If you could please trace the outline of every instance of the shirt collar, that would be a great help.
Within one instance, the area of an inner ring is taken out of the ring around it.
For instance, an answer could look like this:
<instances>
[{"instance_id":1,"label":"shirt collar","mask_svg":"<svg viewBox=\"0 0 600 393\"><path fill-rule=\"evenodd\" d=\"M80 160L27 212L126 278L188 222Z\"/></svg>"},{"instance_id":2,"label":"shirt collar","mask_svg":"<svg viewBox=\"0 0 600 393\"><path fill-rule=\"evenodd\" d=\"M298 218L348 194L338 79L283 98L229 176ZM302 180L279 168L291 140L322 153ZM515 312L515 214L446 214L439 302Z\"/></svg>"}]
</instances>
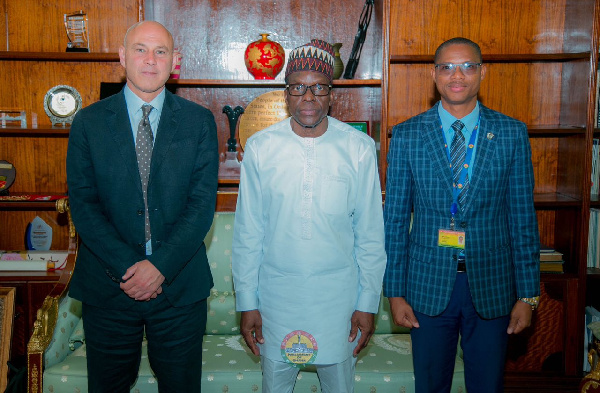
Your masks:
<instances>
[{"instance_id":1,"label":"shirt collar","mask_svg":"<svg viewBox=\"0 0 600 393\"><path fill-rule=\"evenodd\" d=\"M141 110L141 108L146 102L139 97L130 89L128 85L125 85L124 92L126 102L128 111L130 115L130 118L134 118L137 111ZM162 109L164 102L166 93L165 92L166 88L164 88L151 102L147 102L155 109L150 114L156 113L158 115L162 113ZM139 117L141 118L141 114Z\"/></svg>"},{"instance_id":2,"label":"shirt collar","mask_svg":"<svg viewBox=\"0 0 600 393\"><path fill-rule=\"evenodd\" d=\"M458 119L445 110L440 102L438 106L438 112L442 125L442 129L446 131L450 130L453 123L457 120L461 120L465 125L466 131L470 134L478 124L479 120L480 108L478 100L475 107L471 113L461 119Z\"/></svg>"}]
</instances>

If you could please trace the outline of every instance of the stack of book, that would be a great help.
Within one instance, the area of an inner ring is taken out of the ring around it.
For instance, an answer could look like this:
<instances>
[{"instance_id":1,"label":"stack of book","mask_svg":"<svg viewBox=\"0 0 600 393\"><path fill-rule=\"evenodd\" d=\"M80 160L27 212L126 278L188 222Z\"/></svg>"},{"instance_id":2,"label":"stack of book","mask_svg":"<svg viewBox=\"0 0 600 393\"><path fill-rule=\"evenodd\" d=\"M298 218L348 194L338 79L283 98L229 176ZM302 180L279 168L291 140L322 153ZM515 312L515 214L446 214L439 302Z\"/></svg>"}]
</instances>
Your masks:
<instances>
[{"instance_id":1,"label":"stack of book","mask_svg":"<svg viewBox=\"0 0 600 393\"><path fill-rule=\"evenodd\" d=\"M64 267L69 252L65 250L50 250L46 251L32 250L26 250L24 251L0 251L0 271L40 271L55 270Z\"/></svg>"},{"instance_id":2,"label":"stack of book","mask_svg":"<svg viewBox=\"0 0 600 393\"><path fill-rule=\"evenodd\" d=\"M550 247L541 244L540 251L540 271L544 273L563 273L563 266L564 262L563 258L563 254Z\"/></svg>"}]
</instances>

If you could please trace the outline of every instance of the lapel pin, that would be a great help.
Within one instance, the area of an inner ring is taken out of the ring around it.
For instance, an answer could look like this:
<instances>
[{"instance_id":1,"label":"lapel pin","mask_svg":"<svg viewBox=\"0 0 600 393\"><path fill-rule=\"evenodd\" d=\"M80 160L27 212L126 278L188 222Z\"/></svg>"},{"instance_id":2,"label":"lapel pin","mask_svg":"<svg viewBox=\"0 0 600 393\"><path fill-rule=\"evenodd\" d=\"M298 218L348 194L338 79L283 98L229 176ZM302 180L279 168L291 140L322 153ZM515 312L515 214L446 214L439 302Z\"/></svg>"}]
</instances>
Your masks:
<instances>
[{"instance_id":1,"label":"lapel pin","mask_svg":"<svg viewBox=\"0 0 600 393\"><path fill-rule=\"evenodd\" d=\"M492 133L487 133L487 138L488 140L492 140L493 139L495 135Z\"/></svg>"}]
</instances>

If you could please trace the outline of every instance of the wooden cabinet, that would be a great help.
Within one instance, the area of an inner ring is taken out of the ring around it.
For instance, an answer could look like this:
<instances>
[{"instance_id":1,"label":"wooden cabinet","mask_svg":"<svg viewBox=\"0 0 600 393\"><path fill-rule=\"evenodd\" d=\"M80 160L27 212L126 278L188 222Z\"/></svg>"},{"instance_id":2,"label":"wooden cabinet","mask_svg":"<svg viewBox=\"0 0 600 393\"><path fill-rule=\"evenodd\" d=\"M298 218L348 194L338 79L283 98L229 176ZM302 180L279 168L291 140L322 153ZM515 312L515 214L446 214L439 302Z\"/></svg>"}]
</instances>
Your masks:
<instances>
[{"instance_id":1,"label":"wooden cabinet","mask_svg":"<svg viewBox=\"0 0 600 393\"><path fill-rule=\"evenodd\" d=\"M21 367L26 366L27 344L32 333L37 311L60 277L61 272L0 272L0 287L16 287L15 306L10 362L16 367Z\"/></svg>"},{"instance_id":2,"label":"wooden cabinet","mask_svg":"<svg viewBox=\"0 0 600 393\"><path fill-rule=\"evenodd\" d=\"M511 338L507 371L507 390L529 372L527 385L539 383L545 386L555 381L557 386L581 375L583 354L582 350L583 318L586 281L586 261L588 222L590 203L590 167L594 117L595 91L598 45L598 3L592 0L545 0L530 2L511 0L496 2L481 0L386 0L384 8L384 56L382 90L382 130L381 151L384 158L388 148L392 126L428 109L439 97L429 72L436 47L447 39L457 36L467 37L480 44L488 71L480 91L480 100L484 105L525 122L529 131L535 175L535 204L538 216L541 241L563 252L565 257L565 273L556 275L542 274L542 305L528 334ZM561 375L561 382L550 376Z\"/></svg>"}]
</instances>

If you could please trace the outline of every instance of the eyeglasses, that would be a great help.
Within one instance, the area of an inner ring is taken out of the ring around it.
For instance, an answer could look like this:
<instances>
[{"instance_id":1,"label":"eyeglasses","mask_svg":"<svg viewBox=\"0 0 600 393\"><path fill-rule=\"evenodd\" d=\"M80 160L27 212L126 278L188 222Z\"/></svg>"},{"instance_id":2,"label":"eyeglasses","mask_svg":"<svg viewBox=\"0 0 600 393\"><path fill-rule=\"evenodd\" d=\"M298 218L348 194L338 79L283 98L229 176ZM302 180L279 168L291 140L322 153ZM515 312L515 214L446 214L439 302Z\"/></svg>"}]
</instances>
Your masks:
<instances>
[{"instance_id":1,"label":"eyeglasses","mask_svg":"<svg viewBox=\"0 0 600 393\"><path fill-rule=\"evenodd\" d=\"M449 63L443 63L435 64L435 68L439 71L440 75L446 76L450 76L454 74L458 66L460 68L462 73L467 76L474 75L482 64L483 63L466 62L461 64Z\"/></svg>"},{"instance_id":2,"label":"eyeglasses","mask_svg":"<svg viewBox=\"0 0 600 393\"><path fill-rule=\"evenodd\" d=\"M307 89L311 89L310 90L314 96L325 96L329 95L330 91L331 91L332 85L324 85L319 83L309 86L302 84L294 84L286 85L286 88L291 96L303 96L307 91Z\"/></svg>"}]
</instances>

